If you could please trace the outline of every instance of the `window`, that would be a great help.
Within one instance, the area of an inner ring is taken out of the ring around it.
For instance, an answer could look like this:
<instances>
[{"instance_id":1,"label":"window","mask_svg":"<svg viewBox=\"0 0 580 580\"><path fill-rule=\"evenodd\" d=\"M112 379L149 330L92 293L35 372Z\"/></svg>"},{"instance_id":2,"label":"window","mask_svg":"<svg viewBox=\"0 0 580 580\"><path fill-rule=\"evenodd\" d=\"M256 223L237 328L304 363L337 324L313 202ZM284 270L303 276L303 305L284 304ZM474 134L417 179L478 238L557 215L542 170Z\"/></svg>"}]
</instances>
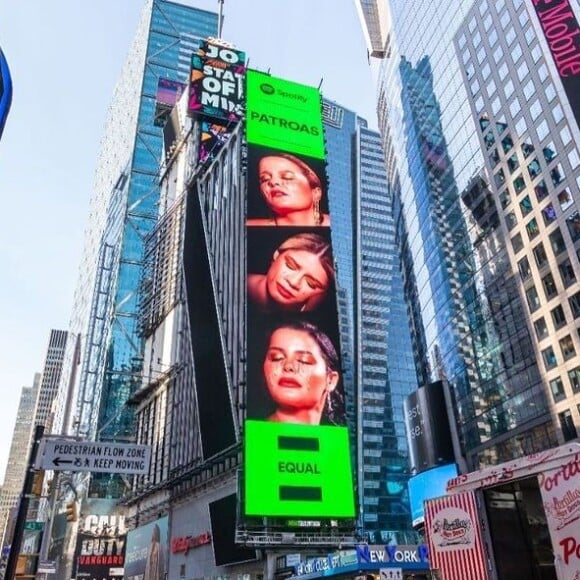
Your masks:
<instances>
[{"instance_id":1,"label":"window","mask_svg":"<svg viewBox=\"0 0 580 580\"><path fill-rule=\"evenodd\" d=\"M568 371L568 375L571 387L574 393L580 392L580 366Z\"/></svg>"},{"instance_id":2,"label":"window","mask_svg":"<svg viewBox=\"0 0 580 580\"><path fill-rule=\"evenodd\" d=\"M506 154L512 149L514 144L511 135L507 134L501 141L503 150Z\"/></svg>"},{"instance_id":3,"label":"window","mask_svg":"<svg viewBox=\"0 0 580 580\"><path fill-rule=\"evenodd\" d=\"M559 268L561 277L564 287L568 287L573 284L576 280L576 276L570 259L566 258L563 262L559 264Z\"/></svg>"},{"instance_id":4,"label":"window","mask_svg":"<svg viewBox=\"0 0 580 580\"><path fill-rule=\"evenodd\" d=\"M580 317L580 291L569 298L569 302L572 313L575 319L579 317Z\"/></svg>"},{"instance_id":5,"label":"window","mask_svg":"<svg viewBox=\"0 0 580 580\"><path fill-rule=\"evenodd\" d=\"M538 70L538 74L540 79L542 82L548 77L548 73L547 66L544 64L542 64Z\"/></svg>"},{"instance_id":6,"label":"window","mask_svg":"<svg viewBox=\"0 0 580 580\"><path fill-rule=\"evenodd\" d=\"M526 225L526 229L528 236L529 239L532 240L538 235L540 231L539 228L536 218L532 218Z\"/></svg>"},{"instance_id":7,"label":"window","mask_svg":"<svg viewBox=\"0 0 580 580\"><path fill-rule=\"evenodd\" d=\"M564 360L568 360L576 355L573 341L570 335L566 336L559 341L561 350Z\"/></svg>"},{"instance_id":8,"label":"window","mask_svg":"<svg viewBox=\"0 0 580 580\"><path fill-rule=\"evenodd\" d=\"M526 290L526 296L529 308L532 313L540 307L540 302L539 297L536 290L534 286Z\"/></svg>"},{"instance_id":9,"label":"window","mask_svg":"<svg viewBox=\"0 0 580 580\"><path fill-rule=\"evenodd\" d=\"M513 211L506 214L505 218L507 230L510 231L517 225L517 219L514 212Z\"/></svg>"},{"instance_id":10,"label":"window","mask_svg":"<svg viewBox=\"0 0 580 580\"><path fill-rule=\"evenodd\" d=\"M563 436L565 441L569 441L573 439L577 438L577 433L570 409L562 412L558 415Z\"/></svg>"},{"instance_id":11,"label":"window","mask_svg":"<svg viewBox=\"0 0 580 580\"><path fill-rule=\"evenodd\" d=\"M545 119L538 125L537 124L536 130L539 140L542 141L545 139L549 132L548 124L547 123Z\"/></svg>"},{"instance_id":12,"label":"window","mask_svg":"<svg viewBox=\"0 0 580 580\"><path fill-rule=\"evenodd\" d=\"M562 168L561 165L559 165L550 171L550 175L552 179L552 181L555 186L562 182L564 178L564 173Z\"/></svg>"},{"instance_id":13,"label":"window","mask_svg":"<svg viewBox=\"0 0 580 580\"><path fill-rule=\"evenodd\" d=\"M568 126L564 126L562 130L560 132L560 136L562 141L564 145L568 144L571 140L572 138L569 127Z\"/></svg>"},{"instance_id":14,"label":"window","mask_svg":"<svg viewBox=\"0 0 580 580\"><path fill-rule=\"evenodd\" d=\"M550 346L542 351L542 356L546 369L551 369L557 365L557 359L552 347Z\"/></svg>"},{"instance_id":15,"label":"window","mask_svg":"<svg viewBox=\"0 0 580 580\"><path fill-rule=\"evenodd\" d=\"M576 169L580 163L580 157L577 150L576 149L572 149L568 154L568 159L572 169Z\"/></svg>"},{"instance_id":16,"label":"window","mask_svg":"<svg viewBox=\"0 0 580 580\"><path fill-rule=\"evenodd\" d=\"M566 320L564 312L562 307L563 306L559 305L553 309L552 308L551 314L554 325L556 329L560 328L566 324Z\"/></svg>"},{"instance_id":17,"label":"window","mask_svg":"<svg viewBox=\"0 0 580 580\"><path fill-rule=\"evenodd\" d=\"M505 183L505 174L503 170L504 169L500 169L494 176L495 183L498 188Z\"/></svg>"},{"instance_id":18,"label":"window","mask_svg":"<svg viewBox=\"0 0 580 580\"><path fill-rule=\"evenodd\" d=\"M524 60L518 68L517 73L519 79L521 82L525 78L529 71L529 69L526 62Z\"/></svg>"},{"instance_id":19,"label":"window","mask_svg":"<svg viewBox=\"0 0 580 580\"><path fill-rule=\"evenodd\" d=\"M481 70L482 79L487 80L491 72L491 69L489 63L486 63Z\"/></svg>"},{"instance_id":20,"label":"window","mask_svg":"<svg viewBox=\"0 0 580 580\"><path fill-rule=\"evenodd\" d=\"M519 16L519 21L522 27L524 26L529 19L527 12L525 10L521 12Z\"/></svg>"},{"instance_id":21,"label":"window","mask_svg":"<svg viewBox=\"0 0 580 580\"><path fill-rule=\"evenodd\" d=\"M516 35L515 31L513 27L510 27L506 34L505 39L509 47L514 40L515 40L516 36ZM508 16L509 18L509 13Z\"/></svg>"},{"instance_id":22,"label":"window","mask_svg":"<svg viewBox=\"0 0 580 580\"><path fill-rule=\"evenodd\" d=\"M547 273L542 279L542 283L547 301L557 295L557 287L554 279L552 273Z\"/></svg>"},{"instance_id":23,"label":"window","mask_svg":"<svg viewBox=\"0 0 580 580\"><path fill-rule=\"evenodd\" d=\"M507 75L508 73L508 68L506 63L505 62L499 67L498 72L499 76L502 81ZM510 95L513 91L513 82L512 85ZM506 94L506 96L510 96L507 93Z\"/></svg>"},{"instance_id":24,"label":"window","mask_svg":"<svg viewBox=\"0 0 580 580\"><path fill-rule=\"evenodd\" d=\"M558 228L549 236L552 248L556 256L565 251L566 249L565 243L561 233L560 229Z\"/></svg>"},{"instance_id":25,"label":"window","mask_svg":"<svg viewBox=\"0 0 580 580\"><path fill-rule=\"evenodd\" d=\"M492 167L494 167L499 163L500 157L498 152L496 148L490 153L489 157L490 163Z\"/></svg>"},{"instance_id":26,"label":"window","mask_svg":"<svg viewBox=\"0 0 580 580\"><path fill-rule=\"evenodd\" d=\"M542 242L541 241L538 245L533 248L533 252L536 263L539 268L546 264L548 260L546 252Z\"/></svg>"},{"instance_id":27,"label":"window","mask_svg":"<svg viewBox=\"0 0 580 580\"><path fill-rule=\"evenodd\" d=\"M566 223L571 237L573 242L579 241L580 237L580 212L574 212L573 214L566 218Z\"/></svg>"},{"instance_id":28,"label":"window","mask_svg":"<svg viewBox=\"0 0 580 580\"><path fill-rule=\"evenodd\" d=\"M551 380L549 384L552 395L555 403L565 398L565 393L563 383L560 377L556 378L558 379Z\"/></svg>"},{"instance_id":29,"label":"window","mask_svg":"<svg viewBox=\"0 0 580 580\"><path fill-rule=\"evenodd\" d=\"M500 204L504 209L511 203L511 199L510 199L508 190L503 190L499 195Z\"/></svg>"},{"instance_id":30,"label":"window","mask_svg":"<svg viewBox=\"0 0 580 580\"><path fill-rule=\"evenodd\" d=\"M530 98L534 95L535 91L535 89L534 84L532 79L530 79L526 84L523 89L524 94L528 102Z\"/></svg>"},{"instance_id":31,"label":"window","mask_svg":"<svg viewBox=\"0 0 580 580\"><path fill-rule=\"evenodd\" d=\"M499 97L496 97L493 101L491 105L492 112L495 116L498 113L501 107L501 103ZM495 91L495 87L494 85L494 89Z\"/></svg>"},{"instance_id":32,"label":"window","mask_svg":"<svg viewBox=\"0 0 580 580\"><path fill-rule=\"evenodd\" d=\"M560 206L561 210L564 211L567 209L573 204L573 200L571 194L566 190L562 190L558 195L558 199Z\"/></svg>"},{"instance_id":33,"label":"window","mask_svg":"<svg viewBox=\"0 0 580 580\"><path fill-rule=\"evenodd\" d=\"M523 248L523 242L521 234L517 234L511 239L513 249L516 254Z\"/></svg>"},{"instance_id":34,"label":"window","mask_svg":"<svg viewBox=\"0 0 580 580\"><path fill-rule=\"evenodd\" d=\"M540 59L542 55L542 52L539 46L540 45L535 45L533 49L531 51L532 58L535 64L536 63L540 60Z\"/></svg>"},{"instance_id":35,"label":"window","mask_svg":"<svg viewBox=\"0 0 580 580\"><path fill-rule=\"evenodd\" d=\"M499 62L503 56L503 50L500 44L494 51L493 54L494 61L498 64ZM497 40L497 33L494 29L490 34L488 39L490 45L492 48L495 44Z\"/></svg>"},{"instance_id":36,"label":"window","mask_svg":"<svg viewBox=\"0 0 580 580\"><path fill-rule=\"evenodd\" d=\"M516 177L513 182L513 186L516 193L517 194L518 194L525 189L525 182L523 176L519 175L521 176Z\"/></svg>"},{"instance_id":37,"label":"window","mask_svg":"<svg viewBox=\"0 0 580 580\"><path fill-rule=\"evenodd\" d=\"M509 106L510 111L512 118L515 118L520 111L521 110L521 106L517 97L516 97Z\"/></svg>"},{"instance_id":38,"label":"window","mask_svg":"<svg viewBox=\"0 0 580 580\"><path fill-rule=\"evenodd\" d=\"M534 188L534 189L538 202L540 202L547 196L549 192L546 184L544 180L542 180L538 182L538 183Z\"/></svg>"},{"instance_id":39,"label":"window","mask_svg":"<svg viewBox=\"0 0 580 580\"><path fill-rule=\"evenodd\" d=\"M484 136L484 142L486 146L487 149L491 148L495 143L495 138L493 133L490 129Z\"/></svg>"},{"instance_id":40,"label":"window","mask_svg":"<svg viewBox=\"0 0 580 580\"><path fill-rule=\"evenodd\" d=\"M545 93L549 103L550 102L556 97L556 92L553 84L551 83L546 86Z\"/></svg>"},{"instance_id":41,"label":"window","mask_svg":"<svg viewBox=\"0 0 580 580\"><path fill-rule=\"evenodd\" d=\"M531 144L524 142L521 146L523 154L524 154L524 158L528 158L535 150L534 146ZM522 116L522 121L523 119L525 124L525 121L523 117Z\"/></svg>"},{"instance_id":42,"label":"window","mask_svg":"<svg viewBox=\"0 0 580 580\"><path fill-rule=\"evenodd\" d=\"M560 104L557 104L552 110L552 114L554 119L556 123L557 124L563 117L564 116L562 108Z\"/></svg>"},{"instance_id":43,"label":"window","mask_svg":"<svg viewBox=\"0 0 580 580\"><path fill-rule=\"evenodd\" d=\"M565 393L563 383L560 377L549 382L554 402L557 402L565 398Z\"/></svg>"},{"instance_id":44,"label":"window","mask_svg":"<svg viewBox=\"0 0 580 580\"><path fill-rule=\"evenodd\" d=\"M530 196L526 196L521 200L520 204L520 208L521 212L524 217L532 211L533 207L532 208L532 203L529 197Z\"/></svg>"},{"instance_id":45,"label":"window","mask_svg":"<svg viewBox=\"0 0 580 580\"><path fill-rule=\"evenodd\" d=\"M531 273L531 268L527 257L523 257L518 263L518 267L522 280L525 280L531 277L532 271Z\"/></svg>"},{"instance_id":46,"label":"window","mask_svg":"<svg viewBox=\"0 0 580 580\"><path fill-rule=\"evenodd\" d=\"M547 325L544 318L543 317L534 322L534 327L538 340L540 340L548 336L548 330Z\"/></svg>"},{"instance_id":47,"label":"window","mask_svg":"<svg viewBox=\"0 0 580 580\"><path fill-rule=\"evenodd\" d=\"M527 127L526 122L524 117L521 117L516 123L515 127L517 132L518 136L522 137L526 131ZM522 146L522 151L523 149L523 144Z\"/></svg>"},{"instance_id":48,"label":"window","mask_svg":"<svg viewBox=\"0 0 580 580\"><path fill-rule=\"evenodd\" d=\"M547 146L542 149L545 161L549 163L555 158L556 154L555 148L553 142L550 142Z\"/></svg>"},{"instance_id":49,"label":"window","mask_svg":"<svg viewBox=\"0 0 580 580\"><path fill-rule=\"evenodd\" d=\"M539 162L537 159L533 159L528 165L528 170L530 177L532 180L536 177L541 173L541 167Z\"/></svg>"},{"instance_id":50,"label":"window","mask_svg":"<svg viewBox=\"0 0 580 580\"><path fill-rule=\"evenodd\" d=\"M523 53L520 45L518 44L520 43L516 43L514 47L512 48L511 53L512 59L514 63L515 65Z\"/></svg>"},{"instance_id":51,"label":"window","mask_svg":"<svg viewBox=\"0 0 580 580\"><path fill-rule=\"evenodd\" d=\"M530 114L533 120L535 121L541 113L542 111L542 107L538 99L535 99L533 103L530 106Z\"/></svg>"},{"instance_id":52,"label":"window","mask_svg":"<svg viewBox=\"0 0 580 580\"><path fill-rule=\"evenodd\" d=\"M546 207L542 209L542 214L544 221L545 224L548 225L554 221L556 220L556 213L552 203L549 203Z\"/></svg>"},{"instance_id":53,"label":"window","mask_svg":"<svg viewBox=\"0 0 580 580\"><path fill-rule=\"evenodd\" d=\"M515 153L510 157L508 158L507 162L508 168L511 174L512 173L519 167L519 162L518 157L516 153Z\"/></svg>"}]
</instances>

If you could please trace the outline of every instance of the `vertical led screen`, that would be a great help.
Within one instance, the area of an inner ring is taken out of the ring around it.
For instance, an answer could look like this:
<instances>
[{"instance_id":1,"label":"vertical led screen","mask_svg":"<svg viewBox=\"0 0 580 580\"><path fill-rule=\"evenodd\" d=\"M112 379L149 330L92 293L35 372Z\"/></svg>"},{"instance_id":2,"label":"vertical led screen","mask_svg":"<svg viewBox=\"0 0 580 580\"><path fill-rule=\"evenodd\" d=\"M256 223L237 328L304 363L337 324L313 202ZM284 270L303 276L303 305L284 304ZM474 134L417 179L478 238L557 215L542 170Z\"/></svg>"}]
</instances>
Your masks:
<instances>
[{"instance_id":1,"label":"vertical led screen","mask_svg":"<svg viewBox=\"0 0 580 580\"><path fill-rule=\"evenodd\" d=\"M563 85L576 120L580 128L580 27L572 6L570 0L533 0L533 5L543 31L559 75Z\"/></svg>"},{"instance_id":2,"label":"vertical led screen","mask_svg":"<svg viewBox=\"0 0 580 580\"><path fill-rule=\"evenodd\" d=\"M247 243L247 372L246 420L244 434L244 508L246 516L351 518L355 515L348 432L346 426L336 298L334 262L331 244L320 93L315 89L249 70L247 76L246 133L248 144Z\"/></svg>"},{"instance_id":3,"label":"vertical led screen","mask_svg":"<svg viewBox=\"0 0 580 580\"><path fill-rule=\"evenodd\" d=\"M75 558L76 578L97 578L104 580L123 578L124 573L126 540L127 530L125 524L125 517L122 507L118 506L116 500L87 498L83 502L79 522Z\"/></svg>"},{"instance_id":4,"label":"vertical led screen","mask_svg":"<svg viewBox=\"0 0 580 580\"><path fill-rule=\"evenodd\" d=\"M245 53L209 40L203 42L198 52L192 55L189 92L188 110L191 115L200 115L218 120L224 120L236 122L240 120L243 114L244 85L245 71Z\"/></svg>"}]
</instances>

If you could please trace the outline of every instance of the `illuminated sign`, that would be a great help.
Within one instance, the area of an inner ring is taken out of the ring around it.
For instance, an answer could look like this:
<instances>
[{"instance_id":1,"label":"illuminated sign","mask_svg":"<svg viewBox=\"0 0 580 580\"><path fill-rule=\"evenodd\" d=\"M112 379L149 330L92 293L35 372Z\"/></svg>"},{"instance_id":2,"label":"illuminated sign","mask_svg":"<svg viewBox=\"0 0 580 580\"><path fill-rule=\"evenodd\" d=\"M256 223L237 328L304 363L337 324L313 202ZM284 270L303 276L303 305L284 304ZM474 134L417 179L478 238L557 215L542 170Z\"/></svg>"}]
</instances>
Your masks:
<instances>
[{"instance_id":1,"label":"illuminated sign","mask_svg":"<svg viewBox=\"0 0 580 580\"><path fill-rule=\"evenodd\" d=\"M171 539L171 551L173 554L182 553L186 555L190 549L211 543L211 532L205 532L196 536L177 537Z\"/></svg>"},{"instance_id":2,"label":"illuminated sign","mask_svg":"<svg viewBox=\"0 0 580 580\"><path fill-rule=\"evenodd\" d=\"M324 517L352 517L354 511L348 433L346 429L331 426L301 425L247 420L245 429L246 487L245 507L247 515L289 516L294 515Z\"/></svg>"},{"instance_id":3,"label":"illuminated sign","mask_svg":"<svg viewBox=\"0 0 580 580\"><path fill-rule=\"evenodd\" d=\"M188 114L237 122L243 115L244 81L245 71L245 53L208 41L204 41L197 53L192 54L189 93Z\"/></svg>"},{"instance_id":4,"label":"illuminated sign","mask_svg":"<svg viewBox=\"0 0 580 580\"><path fill-rule=\"evenodd\" d=\"M353 518L355 513L349 438L347 429L340 353L334 260L332 250L320 94L317 90L252 71L248 73L246 119L248 176L247 215L247 366L246 417L244 432L244 503L245 515L297 518Z\"/></svg>"},{"instance_id":5,"label":"illuminated sign","mask_svg":"<svg viewBox=\"0 0 580 580\"><path fill-rule=\"evenodd\" d=\"M324 137L322 123L320 92L315 88L288 81L250 70L247 74L246 133L248 143L269 147L292 153L296 153L319 159L325 159Z\"/></svg>"},{"instance_id":6,"label":"illuminated sign","mask_svg":"<svg viewBox=\"0 0 580 580\"><path fill-rule=\"evenodd\" d=\"M533 0L533 4L545 37L578 125L580 126L580 29L579 24L569 0Z\"/></svg>"}]
</instances>

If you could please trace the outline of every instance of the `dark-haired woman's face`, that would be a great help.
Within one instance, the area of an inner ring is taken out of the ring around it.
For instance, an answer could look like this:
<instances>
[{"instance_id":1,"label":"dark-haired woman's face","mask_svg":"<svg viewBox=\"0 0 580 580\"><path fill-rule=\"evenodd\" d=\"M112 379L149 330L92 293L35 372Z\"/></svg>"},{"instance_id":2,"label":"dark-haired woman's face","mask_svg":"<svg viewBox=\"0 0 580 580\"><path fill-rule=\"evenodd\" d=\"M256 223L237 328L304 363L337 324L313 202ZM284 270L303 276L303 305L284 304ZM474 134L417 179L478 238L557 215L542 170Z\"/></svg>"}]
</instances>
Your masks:
<instances>
[{"instance_id":1,"label":"dark-haired woman's face","mask_svg":"<svg viewBox=\"0 0 580 580\"><path fill-rule=\"evenodd\" d=\"M263 370L266 384L269 394L278 407L289 410L309 410L313 409L322 410L329 392L335 389L338 382L338 372L329 370L317 342L307 331L289 328L279 328L272 333L263 365Z\"/></svg>"},{"instance_id":2,"label":"dark-haired woman's face","mask_svg":"<svg viewBox=\"0 0 580 580\"><path fill-rule=\"evenodd\" d=\"M301 167L291 160L277 156L268 156L260 159L258 167L260 190L267 204L274 213L281 216L298 211L303 211L313 208L314 200L320 200L322 190L318 187L312 188Z\"/></svg>"},{"instance_id":3,"label":"dark-haired woman's face","mask_svg":"<svg viewBox=\"0 0 580 580\"><path fill-rule=\"evenodd\" d=\"M282 247L282 251L277 251L266 275L266 283L268 296L283 307L297 310L307 306L309 301L314 304L324 296L330 286L330 281L318 255L307 250L289 249L285 251Z\"/></svg>"}]
</instances>

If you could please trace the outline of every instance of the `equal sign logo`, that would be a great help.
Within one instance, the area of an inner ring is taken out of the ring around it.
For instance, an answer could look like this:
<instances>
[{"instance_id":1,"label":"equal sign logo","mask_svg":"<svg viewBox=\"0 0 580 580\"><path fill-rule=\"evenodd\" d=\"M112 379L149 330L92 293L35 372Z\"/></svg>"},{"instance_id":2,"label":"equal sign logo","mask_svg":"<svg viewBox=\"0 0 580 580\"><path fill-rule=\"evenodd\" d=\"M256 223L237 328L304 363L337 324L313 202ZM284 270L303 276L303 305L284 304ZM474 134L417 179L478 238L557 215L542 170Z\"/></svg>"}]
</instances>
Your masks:
<instances>
[{"instance_id":1,"label":"equal sign logo","mask_svg":"<svg viewBox=\"0 0 580 580\"><path fill-rule=\"evenodd\" d=\"M279 485L279 497L280 501L322 501L322 486L317 486ZM281 451L288 451L311 452L317 455L320 450L319 439L315 437L287 436L278 436L278 449ZM287 466L294 464L294 473L313 473L313 464L308 461L297 462L293 461L285 464ZM314 455L311 460L315 461L318 456ZM289 472L291 470L287 469L285 471Z\"/></svg>"}]
</instances>

